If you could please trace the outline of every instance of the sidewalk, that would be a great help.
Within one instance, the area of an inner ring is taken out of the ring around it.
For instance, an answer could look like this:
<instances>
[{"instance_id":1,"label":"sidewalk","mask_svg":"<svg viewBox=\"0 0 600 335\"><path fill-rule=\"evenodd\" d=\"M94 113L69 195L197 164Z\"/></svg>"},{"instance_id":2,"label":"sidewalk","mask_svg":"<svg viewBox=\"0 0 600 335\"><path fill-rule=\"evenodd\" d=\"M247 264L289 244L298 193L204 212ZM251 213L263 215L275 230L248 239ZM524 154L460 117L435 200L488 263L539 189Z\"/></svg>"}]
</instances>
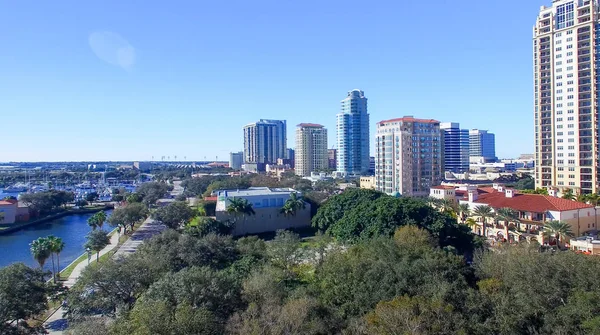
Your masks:
<instances>
[{"instance_id":1,"label":"sidewalk","mask_svg":"<svg viewBox=\"0 0 600 335\"><path fill-rule=\"evenodd\" d=\"M154 220L148 217L144 222L118 250L113 257L118 258L132 253L136 251L139 246L143 243L143 241L161 233L166 227L162 224L158 223Z\"/></svg>"},{"instance_id":2,"label":"sidewalk","mask_svg":"<svg viewBox=\"0 0 600 335\"><path fill-rule=\"evenodd\" d=\"M64 308L60 308L48 318L44 324L44 328L48 331L48 334L55 335L63 334L63 330L66 329L67 324L67 320L62 317L65 312ZM69 288L73 286L83 271L88 265L87 260L84 260L76 266L71 274L63 284L65 286ZM118 244L120 234L114 233L111 237L110 244L100 251L99 256L100 257L114 249ZM90 264L96 262L96 258L93 254L90 260Z\"/></svg>"}]
</instances>

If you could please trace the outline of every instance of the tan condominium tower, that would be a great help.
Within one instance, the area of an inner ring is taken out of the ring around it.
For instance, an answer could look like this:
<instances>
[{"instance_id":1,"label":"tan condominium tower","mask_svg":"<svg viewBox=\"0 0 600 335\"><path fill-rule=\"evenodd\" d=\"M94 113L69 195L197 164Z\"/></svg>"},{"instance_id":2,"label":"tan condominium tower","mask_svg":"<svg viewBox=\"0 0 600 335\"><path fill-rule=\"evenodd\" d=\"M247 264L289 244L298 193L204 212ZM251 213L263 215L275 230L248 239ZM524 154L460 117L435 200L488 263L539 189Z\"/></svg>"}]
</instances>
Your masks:
<instances>
[{"instance_id":1,"label":"tan condominium tower","mask_svg":"<svg viewBox=\"0 0 600 335\"><path fill-rule=\"evenodd\" d=\"M417 119L411 116L384 121L377 123L375 157L375 175L376 189L391 195L414 196L429 196L430 187L440 185L442 178L442 149L440 127L440 121L428 119Z\"/></svg>"},{"instance_id":2,"label":"tan condominium tower","mask_svg":"<svg viewBox=\"0 0 600 335\"><path fill-rule=\"evenodd\" d=\"M328 169L329 163L327 144L327 129L318 124L306 123L297 125L296 132L295 170L296 174L299 176L310 176L312 172Z\"/></svg>"},{"instance_id":3,"label":"tan condominium tower","mask_svg":"<svg viewBox=\"0 0 600 335\"><path fill-rule=\"evenodd\" d=\"M598 0L555 0L550 7L541 7L534 29L533 47L534 69L535 171L536 187L554 187L560 190L570 189L577 193L594 193L598 191L598 80L596 66L600 38L599 13Z\"/></svg>"}]
</instances>

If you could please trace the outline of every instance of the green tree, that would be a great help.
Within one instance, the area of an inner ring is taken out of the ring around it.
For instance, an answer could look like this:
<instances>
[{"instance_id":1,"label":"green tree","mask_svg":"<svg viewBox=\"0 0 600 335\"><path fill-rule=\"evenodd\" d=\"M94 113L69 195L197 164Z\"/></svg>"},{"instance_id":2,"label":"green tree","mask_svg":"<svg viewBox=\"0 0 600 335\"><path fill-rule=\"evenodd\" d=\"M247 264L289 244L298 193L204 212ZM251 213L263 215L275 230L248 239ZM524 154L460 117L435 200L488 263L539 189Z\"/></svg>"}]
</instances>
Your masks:
<instances>
[{"instance_id":1,"label":"green tree","mask_svg":"<svg viewBox=\"0 0 600 335\"><path fill-rule=\"evenodd\" d=\"M142 197L142 201L145 205L150 206L155 205L157 201L165 196L170 189L169 185L159 182L148 182L142 184L137 188L136 193Z\"/></svg>"},{"instance_id":2,"label":"green tree","mask_svg":"<svg viewBox=\"0 0 600 335\"><path fill-rule=\"evenodd\" d=\"M374 311L370 313L365 317L367 324L367 333L378 335L401 334L424 335L431 335L460 334L465 332L461 326L464 322L460 314L456 313L451 305L438 300L431 299L420 296L413 297L405 296L399 296L390 301L386 301L378 303Z\"/></svg>"},{"instance_id":3,"label":"green tree","mask_svg":"<svg viewBox=\"0 0 600 335\"><path fill-rule=\"evenodd\" d=\"M49 290L44 280L42 271L30 268L21 263L17 263L1 268L0 269L0 334L41 334L45 333L42 326L33 327L24 321L40 314L47 309L48 297Z\"/></svg>"},{"instance_id":4,"label":"green tree","mask_svg":"<svg viewBox=\"0 0 600 335\"><path fill-rule=\"evenodd\" d=\"M251 203L247 200L243 198L228 198L229 203L226 209L226 211L236 217L240 216L249 215L255 215L255 212Z\"/></svg>"},{"instance_id":5,"label":"green tree","mask_svg":"<svg viewBox=\"0 0 600 335\"><path fill-rule=\"evenodd\" d=\"M495 216L491 207L486 205L481 205L476 207L473 211L473 215L474 215L480 218L482 223L482 235L487 238L487 219L492 218Z\"/></svg>"},{"instance_id":6,"label":"green tree","mask_svg":"<svg viewBox=\"0 0 600 335\"><path fill-rule=\"evenodd\" d=\"M194 221L198 222L193 225L187 225L184 230L184 233L188 235L198 237L202 237L212 233L220 235L229 235L233 227L232 223L228 221L224 222L218 221L214 219L206 217L197 217Z\"/></svg>"},{"instance_id":7,"label":"green tree","mask_svg":"<svg viewBox=\"0 0 600 335\"><path fill-rule=\"evenodd\" d=\"M589 198L589 195L585 194L578 194L576 198L576 201L584 203L587 203Z\"/></svg>"},{"instance_id":8,"label":"green tree","mask_svg":"<svg viewBox=\"0 0 600 335\"><path fill-rule=\"evenodd\" d=\"M84 248L88 248L96 253L97 257L96 262L99 258L99 252L103 249L110 244L110 238L107 233L101 230L93 230L85 236L87 240L85 244L84 243Z\"/></svg>"},{"instance_id":9,"label":"green tree","mask_svg":"<svg viewBox=\"0 0 600 335\"><path fill-rule=\"evenodd\" d=\"M287 199L284 205L280 210L280 212L286 216L295 216L298 211L303 209L307 206L306 205L304 201L298 197L296 193L292 193L289 199Z\"/></svg>"},{"instance_id":10,"label":"green tree","mask_svg":"<svg viewBox=\"0 0 600 335\"><path fill-rule=\"evenodd\" d=\"M51 255L51 250L50 245L47 238L38 238L30 243L30 251L33 257L38 263L40 265L40 269L43 269L44 264Z\"/></svg>"},{"instance_id":11,"label":"green tree","mask_svg":"<svg viewBox=\"0 0 600 335\"><path fill-rule=\"evenodd\" d=\"M521 222L520 221L519 215L518 211L514 210L515 209L504 207L506 208L499 208L496 212L496 217L505 222L506 226L508 226L510 222L515 223Z\"/></svg>"},{"instance_id":12,"label":"green tree","mask_svg":"<svg viewBox=\"0 0 600 335\"><path fill-rule=\"evenodd\" d=\"M97 192L91 192L87 194L86 193L85 200L88 201L90 203L92 203L100 198Z\"/></svg>"},{"instance_id":13,"label":"green tree","mask_svg":"<svg viewBox=\"0 0 600 335\"><path fill-rule=\"evenodd\" d=\"M322 231L326 231L337 222L348 212L354 208L359 204L372 201L386 195L384 193L372 190L353 188L347 190L340 194L332 197L320 206L318 211L312 220L312 225Z\"/></svg>"},{"instance_id":14,"label":"green tree","mask_svg":"<svg viewBox=\"0 0 600 335\"><path fill-rule=\"evenodd\" d=\"M596 207L597 207L600 202L600 196L596 193L592 193L587 196L588 198L588 203Z\"/></svg>"},{"instance_id":15,"label":"green tree","mask_svg":"<svg viewBox=\"0 0 600 335\"><path fill-rule=\"evenodd\" d=\"M298 265L303 256L300 249L300 238L298 234L284 230L278 230L275 237L267 246L267 253L271 263L276 266L286 271L287 275L291 275L293 268Z\"/></svg>"},{"instance_id":16,"label":"green tree","mask_svg":"<svg viewBox=\"0 0 600 335\"><path fill-rule=\"evenodd\" d=\"M164 207L158 208L152 215L155 220L159 221L168 227L172 229L178 229L190 221L194 217L194 212L189 206L186 202L182 202L176 201Z\"/></svg>"},{"instance_id":17,"label":"green tree","mask_svg":"<svg viewBox=\"0 0 600 335\"><path fill-rule=\"evenodd\" d=\"M557 247L560 247L560 243L562 239L567 238L573 237L574 235L569 224L565 222L553 220L544 224L544 228L543 234L547 237L554 237L557 243Z\"/></svg>"},{"instance_id":18,"label":"green tree","mask_svg":"<svg viewBox=\"0 0 600 335\"><path fill-rule=\"evenodd\" d=\"M108 222L113 226L123 228L124 234L127 230L127 227L130 227L130 230L133 230L134 225L144 219L148 216L148 209L144 204L140 203L129 203L125 206L116 208L108 219Z\"/></svg>"},{"instance_id":19,"label":"green tree","mask_svg":"<svg viewBox=\"0 0 600 335\"><path fill-rule=\"evenodd\" d=\"M60 238L51 235L47 237L47 241L49 245L49 248L51 252L53 258L53 255L56 255L57 259L56 270L54 270L53 281L56 282L57 275L58 276L60 280L60 253L64 250L65 244L63 240ZM54 269L54 265L53 263L53 267Z\"/></svg>"},{"instance_id":20,"label":"green tree","mask_svg":"<svg viewBox=\"0 0 600 335\"><path fill-rule=\"evenodd\" d=\"M458 205L458 210L462 222L465 222L466 218L468 218L471 214L469 204L464 203Z\"/></svg>"},{"instance_id":21,"label":"green tree","mask_svg":"<svg viewBox=\"0 0 600 335\"><path fill-rule=\"evenodd\" d=\"M563 192L562 198L564 199L571 200L575 200L576 198L574 194L572 189L565 189Z\"/></svg>"}]
</instances>

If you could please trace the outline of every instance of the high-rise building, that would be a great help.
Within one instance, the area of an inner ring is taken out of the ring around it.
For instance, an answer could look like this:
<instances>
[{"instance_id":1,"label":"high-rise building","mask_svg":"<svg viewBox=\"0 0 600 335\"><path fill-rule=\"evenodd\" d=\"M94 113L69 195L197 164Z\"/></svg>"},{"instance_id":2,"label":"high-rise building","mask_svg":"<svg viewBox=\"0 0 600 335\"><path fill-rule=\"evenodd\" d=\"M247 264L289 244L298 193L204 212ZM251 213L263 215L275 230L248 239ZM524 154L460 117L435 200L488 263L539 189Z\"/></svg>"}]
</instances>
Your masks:
<instances>
[{"instance_id":1,"label":"high-rise building","mask_svg":"<svg viewBox=\"0 0 600 335\"><path fill-rule=\"evenodd\" d=\"M347 97L341 101L341 111L337 116L337 171L346 175L358 175L368 173L369 167L369 115L367 111L367 99L362 91L356 89L349 92Z\"/></svg>"},{"instance_id":2,"label":"high-rise building","mask_svg":"<svg viewBox=\"0 0 600 335\"><path fill-rule=\"evenodd\" d=\"M261 119L260 121L244 126L244 163L268 163L272 164L276 163L278 158L286 158L287 140L286 120L269 120Z\"/></svg>"},{"instance_id":3,"label":"high-rise building","mask_svg":"<svg viewBox=\"0 0 600 335\"><path fill-rule=\"evenodd\" d=\"M449 171L455 173L463 173L469 171L469 159L470 155L469 144L469 129L460 129L459 123L449 122L440 123L441 134L443 139L442 143L443 147L443 167L444 171Z\"/></svg>"},{"instance_id":4,"label":"high-rise building","mask_svg":"<svg viewBox=\"0 0 600 335\"><path fill-rule=\"evenodd\" d=\"M312 172L323 170L328 168L327 131L322 125L309 123L303 123L296 126L296 144L295 167L296 176L310 176Z\"/></svg>"},{"instance_id":5,"label":"high-rise building","mask_svg":"<svg viewBox=\"0 0 600 335\"><path fill-rule=\"evenodd\" d=\"M394 195L417 196L429 196L430 187L440 185L442 178L442 147L439 121L427 119L416 119L410 115L401 118L384 121L377 123L375 158L376 163L375 174L376 189L383 192Z\"/></svg>"},{"instance_id":6,"label":"high-rise building","mask_svg":"<svg viewBox=\"0 0 600 335\"><path fill-rule=\"evenodd\" d=\"M472 129L469 132L469 147L470 157L481 157L487 162L495 162L497 159L495 151L495 135L486 130Z\"/></svg>"},{"instance_id":7,"label":"high-rise building","mask_svg":"<svg viewBox=\"0 0 600 335\"><path fill-rule=\"evenodd\" d=\"M535 176L536 187L555 187L562 189L568 188L585 194L597 192L600 172L598 159L599 145L597 134L599 111L597 106L600 80L597 69L600 52L600 48L596 47L600 38L600 9L598 0L554 0L550 7L542 6L536 21L533 38L534 70Z\"/></svg>"},{"instance_id":8,"label":"high-rise building","mask_svg":"<svg viewBox=\"0 0 600 335\"><path fill-rule=\"evenodd\" d=\"M328 168L331 170L336 170L337 162L337 149L328 149Z\"/></svg>"},{"instance_id":9,"label":"high-rise building","mask_svg":"<svg viewBox=\"0 0 600 335\"><path fill-rule=\"evenodd\" d=\"M244 162L244 156L243 152L232 152L230 153L229 166L230 168L235 170L239 170L241 169Z\"/></svg>"}]
</instances>

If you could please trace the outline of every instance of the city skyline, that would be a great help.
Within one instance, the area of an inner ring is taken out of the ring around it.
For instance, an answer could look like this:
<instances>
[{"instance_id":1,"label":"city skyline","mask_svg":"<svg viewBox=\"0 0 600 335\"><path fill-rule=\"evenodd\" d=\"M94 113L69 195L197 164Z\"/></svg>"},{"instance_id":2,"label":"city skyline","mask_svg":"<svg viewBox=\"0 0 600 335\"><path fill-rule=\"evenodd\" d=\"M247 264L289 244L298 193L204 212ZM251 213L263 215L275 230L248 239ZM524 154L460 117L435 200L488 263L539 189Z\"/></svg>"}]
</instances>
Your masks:
<instances>
[{"instance_id":1,"label":"city skyline","mask_svg":"<svg viewBox=\"0 0 600 335\"><path fill-rule=\"evenodd\" d=\"M230 4L182 2L182 6L154 3L143 6L115 1L78 6L62 3L29 5L21 2L0 4L0 25L13 33L0 36L0 40L9 52L0 55L4 69L0 84L0 108L3 140L8 143L0 153L0 161L110 161L159 160L163 156L187 157L187 161L214 159L227 160L228 154L243 149L238 127L261 118L285 119L291 124L315 122L334 130L340 95L355 87L365 91L370 100L370 134L375 133L375 122L397 115L409 114L461 123L463 127L488 129L497 135L498 157L513 157L533 151L532 116L531 27L542 2L525 3L514 1L482 5L479 1L410 3L383 2L366 6L362 4L361 28L357 29L344 17L357 14L351 2L272 3L265 1L235 4L240 11L230 11ZM511 27L489 23L502 20L504 6L515 6L520 9L511 13ZM395 14L406 10L432 14L426 21L413 16L399 21ZM329 131L329 148L335 141L335 132ZM367 47L355 48L355 41L366 41ZM420 34L404 34L410 29L418 29ZM444 57L436 57L440 49L444 49ZM296 146L290 138L288 146Z\"/></svg>"}]
</instances>

